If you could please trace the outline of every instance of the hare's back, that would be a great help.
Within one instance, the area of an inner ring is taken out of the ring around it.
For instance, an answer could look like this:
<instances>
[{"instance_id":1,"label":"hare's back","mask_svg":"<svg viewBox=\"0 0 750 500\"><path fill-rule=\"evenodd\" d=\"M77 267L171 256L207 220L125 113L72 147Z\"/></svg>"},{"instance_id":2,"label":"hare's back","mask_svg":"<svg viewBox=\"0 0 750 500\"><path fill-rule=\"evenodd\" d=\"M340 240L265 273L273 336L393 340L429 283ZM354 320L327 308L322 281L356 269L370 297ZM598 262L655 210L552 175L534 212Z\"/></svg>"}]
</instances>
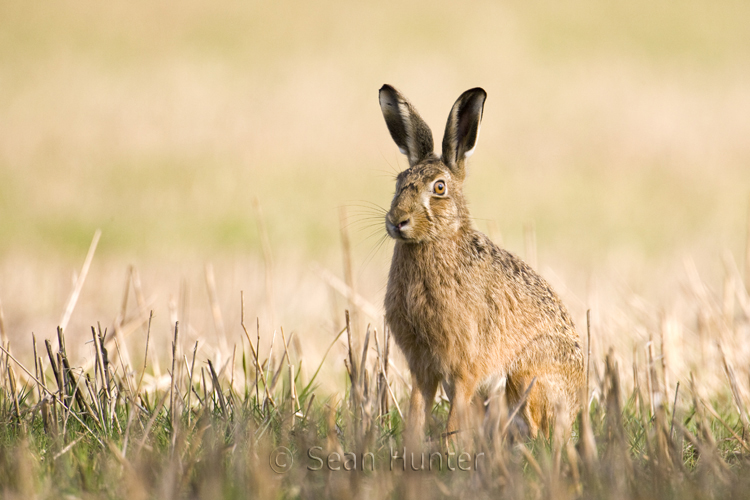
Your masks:
<instances>
[{"instance_id":1,"label":"hare's back","mask_svg":"<svg viewBox=\"0 0 750 500\"><path fill-rule=\"evenodd\" d=\"M482 233L477 232L473 238L475 251L479 255L487 255L490 261L487 273L491 276L489 286L494 299L505 303L498 305L509 314L520 316L519 320L528 325L539 322L545 324L551 323L555 332L577 337L573 322L562 301L546 280L518 256L498 246Z\"/></svg>"}]
</instances>

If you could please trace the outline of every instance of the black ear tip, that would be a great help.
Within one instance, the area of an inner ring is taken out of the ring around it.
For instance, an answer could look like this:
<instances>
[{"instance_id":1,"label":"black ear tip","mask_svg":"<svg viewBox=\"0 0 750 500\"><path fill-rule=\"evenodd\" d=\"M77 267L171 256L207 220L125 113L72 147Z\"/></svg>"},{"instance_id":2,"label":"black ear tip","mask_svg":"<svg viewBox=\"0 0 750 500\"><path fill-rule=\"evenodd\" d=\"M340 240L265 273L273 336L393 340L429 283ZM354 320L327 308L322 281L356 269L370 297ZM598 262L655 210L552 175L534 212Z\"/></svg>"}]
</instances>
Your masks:
<instances>
[{"instance_id":1,"label":"black ear tip","mask_svg":"<svg viewBox=\"0 0 750 500\"><path fill-rule=\"evenodd\" d=\"M395 108L397 104L397 93L393 87L387 84L385 84L380 88L379 93L379 100L381 108L385 109L388 108Z\"/></svg>"},{"instance_id":2,"label":"black ear tip","mask_svg":"<svg viewBox=\"0 0 750 500\"><path fill-rule=\"evenodd\" d=\"M477 97L480 97L483 101L486 100L487 95L486 91L482 88L481 87L477 87L470 90L466 92Z\"/></svg>"},{"instance_id":3,"label":"black ear tip","mask_svg":"<svg viewBox=\"0 0 750 500\"><path fill-rule=\"evenodd\" d=\"M483 102L486 100L487 94L485 90L480 87L476 87L466 91L462 93L458 100L460 101L475 100L477 99Z\"/></svg>"},{"instance_id":4,"label":"black ear tip","mask_svg":"<svg viewBox=\"0 0 750 500\"><path fill-rule=\"evenodd\" d=\"M456 102L456 104L463 108L464 106L477 107L481 109L484 105L487 95L486 91L480 87L476 87L463 92Z\"/></svg>"}]
</instances>

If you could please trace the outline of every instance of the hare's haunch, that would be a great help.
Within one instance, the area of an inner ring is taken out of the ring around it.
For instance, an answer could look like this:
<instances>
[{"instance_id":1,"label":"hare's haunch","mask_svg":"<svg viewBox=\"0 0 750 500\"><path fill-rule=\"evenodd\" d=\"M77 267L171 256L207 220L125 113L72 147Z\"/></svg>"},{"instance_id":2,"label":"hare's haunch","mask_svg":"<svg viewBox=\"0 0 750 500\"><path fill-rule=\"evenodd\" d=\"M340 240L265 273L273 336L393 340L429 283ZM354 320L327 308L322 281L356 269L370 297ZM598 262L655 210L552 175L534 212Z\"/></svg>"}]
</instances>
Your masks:
<instances>
[{"instance_id":1,"label":"hare's haunch","mask_svg":"<svg viewBox=\"0 0 750 500\"><path fill-rule=\"evenodd\" d=\"M440 158L433 152L432 132L409 102L393 87L385 84L380 90L380 105L391 136L409 162L409 168L398 175L395 194L385 221L387 232L395 241L385 301L386 318L396 342L404 353L412 373L413 387L407 428L413 433L421 433L432 406L439 382L446 381L451 405L447 429L449 434L465 426L467 406L475 391L484 381L494 376L506 376L506 394L511 405L518 402L529 385L534 381L523 410L523 417L532 436L540 430L546 434L558 410L570 424L577 413L579 392L584 380L584 358L572 320L562 302L546 281L519 258L494 244L487 236L473 229L463 190L466 160L476 147L486 94L480 87L466 91L456 101L448 118Z\"/></svg>"}]
</instances>

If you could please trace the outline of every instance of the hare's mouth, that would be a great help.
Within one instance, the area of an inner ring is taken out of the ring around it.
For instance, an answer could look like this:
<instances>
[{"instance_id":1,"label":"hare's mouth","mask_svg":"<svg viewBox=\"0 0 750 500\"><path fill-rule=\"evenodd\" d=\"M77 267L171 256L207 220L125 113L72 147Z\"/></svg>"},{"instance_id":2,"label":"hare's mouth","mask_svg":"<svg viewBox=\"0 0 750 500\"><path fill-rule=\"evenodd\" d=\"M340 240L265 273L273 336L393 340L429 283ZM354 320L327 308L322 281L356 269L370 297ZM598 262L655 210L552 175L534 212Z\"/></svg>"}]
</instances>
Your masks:
<instances>
[{"instance_id":1,"label":"hare's mouth","mask_svg":"<svg viewBox=\"0 0 750 500\"><path fill-rule=\"evenodd\" d=\"M386 218L386 229L388 234L394 239L404 241L409 241L414 239L413 234L414 226L412 218L408 217L398 222L394 223L389 220L389 218Z\"/></svg>"}]
</instances>

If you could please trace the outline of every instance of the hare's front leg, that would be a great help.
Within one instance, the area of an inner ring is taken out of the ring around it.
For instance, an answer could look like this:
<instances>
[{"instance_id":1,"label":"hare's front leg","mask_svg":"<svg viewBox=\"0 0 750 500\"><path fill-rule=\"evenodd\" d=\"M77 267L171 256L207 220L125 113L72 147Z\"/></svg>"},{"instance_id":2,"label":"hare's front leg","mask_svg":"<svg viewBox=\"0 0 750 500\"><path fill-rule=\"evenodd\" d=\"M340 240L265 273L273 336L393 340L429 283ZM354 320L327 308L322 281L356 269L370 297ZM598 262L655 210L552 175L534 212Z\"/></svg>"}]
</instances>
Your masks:
<instances>
[{"instance_id":1,"label":"hare's front leg","mask_svg":"<svg viewBox=\"0 0 750 500\"><path fill-rule=\"evenodd\" d=\"M468 416L469 406L475 390L476 382L455 377L450 386L450 395L451 404L448 419L446 433L449 440L455 440L456 434L460 431L466 430L468 425Z\"/></svg>"},{"instance_id":2,"label":"hare's front leg","mask_svg":"<svg viewBox=\"0 0 750 500\"><path fill-rule=\"evenodd\" d=\"M413 380L413 386L410 401L410 405L407 423L407 440L408 444L414 446L421 442L424 433L425 421L431 417L432 407L437 390L440 378L431 374L429 375L415 376Z\"/></svg>"}]
</instances>

